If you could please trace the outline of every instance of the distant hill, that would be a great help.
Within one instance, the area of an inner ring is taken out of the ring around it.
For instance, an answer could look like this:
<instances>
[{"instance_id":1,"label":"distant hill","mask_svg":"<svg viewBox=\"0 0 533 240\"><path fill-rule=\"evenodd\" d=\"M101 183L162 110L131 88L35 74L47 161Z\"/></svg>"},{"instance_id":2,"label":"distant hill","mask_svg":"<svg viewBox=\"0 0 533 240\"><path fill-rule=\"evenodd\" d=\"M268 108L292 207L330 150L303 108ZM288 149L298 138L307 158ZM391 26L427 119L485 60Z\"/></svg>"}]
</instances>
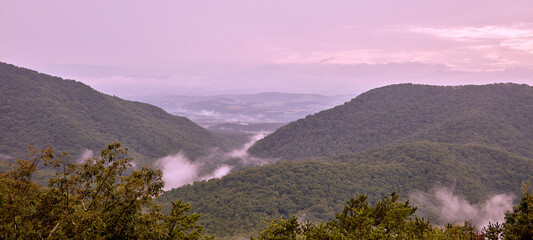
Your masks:
<instances>
[{"instance_id":1,"label":"distant hill","mask_svg":"<svg viewBox=\"0 0 533 240\"><path fill-rule=\"evenodd\" d=\"M258 142L248 150L254 156L288 159L311 157L329 156L365 150L390 144L425 140L444 143L473 143L501 147L507 151L533 158L533 86L510 84L498 84L479 86L455 86L451 87L403 84L375 89L367 92L342 105L326 110L296 121L282 127Z\"/></svg>"},{"instance_id":2,"label":"distant hill","mask_svg":"<svg viewBox=\"0 0 533 240\"><path fill-rule=\"evenodd\" d=\"M120 141L135 156L146 159L162 157L183 150L189 157L194 158L207 153L209 148L228 148L229 144L227 140L197 125L186 118L168 114L160 108L144 103L124 100L98 92L80 82L62 79L0 62L0 156L4 159L24 156L28 145L35 145L39 147L54 146L57 151L65 151L74 156L80 154L84 149L97 150L114 141Z\"/></svg>"},{"instance_id":3,"label":"distant hill","mask_svg":"<svg viewBox=\"0 0 533 240\"><path fill-rule=\"evenodd\" d=\"M394 190L406 197L414 191L428 192L435 186L454 187L456 194L465 196L469 201L476 203L493 194L508 193L520 194L520 182L533 180L533 160L497 148L475 144L448 144L423 141L399 144L362 152L315 160L295 161L283 161L232 173L220 179L199 182L169 191L158 199L168 207L169 201L182 198L191 203L192 210L202 214L201 223L205 225L208 232L215 233L219 236L247 236L255 234L266 225L265 219L272 219L281 216L296 216L301 220L308 219L312 221L325 220L340 211L346 200L362 193L368 194L372 203Z\"/></svg>"},{"instance_id":4,"label":"distant hill","mask_svg":"<svg viewBox=\"0 0 533 240\"><path fill-rule=\"evenodd\" d=\"M248 124L236 123L222 123L207 127L207 129L217 134L233 141L233 142L242 146L250 142L254 135L271 133L278 128L284 125L284 123L252 123Z\"/></svg>"},{"instance_id":5,"label":"distant hill","mask_svg":"<svg viewBox=\"0 0 533 240\"><path fill-rule=\"evenodd\" d=\"M262 123L250 124L230 123L222 123L206 128L212 131L229 131L250 132L260 132L264 131L268 132L272 132L285 124L283 123Z\"/></svg>"},{"instance_id":6,"label":"distant hill","mask_svg":"<svg viewBox=\"0 0 533 240\"><path fill-rule=\"evenodd\" d=\"M287 123L317 112L343 103L352 97L344 95L334 96L327 96L315 94L282 93L273 92L266 92L268 93L201 96L156 95L136 96L131 98L159 106L171 113L184 116L205 127L225 123Z\"/></svg>"}]
</instances>

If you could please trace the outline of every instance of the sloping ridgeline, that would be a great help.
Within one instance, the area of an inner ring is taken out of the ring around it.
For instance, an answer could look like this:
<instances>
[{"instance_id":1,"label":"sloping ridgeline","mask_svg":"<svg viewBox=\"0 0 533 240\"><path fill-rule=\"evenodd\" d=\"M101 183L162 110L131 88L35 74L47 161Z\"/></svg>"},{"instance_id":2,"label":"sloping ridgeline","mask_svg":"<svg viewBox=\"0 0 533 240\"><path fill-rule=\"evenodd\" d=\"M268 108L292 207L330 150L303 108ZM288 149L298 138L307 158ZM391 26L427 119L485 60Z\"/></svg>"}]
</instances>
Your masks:
<instances>
[{"instance_id":1,"label":"sloping ridgeline","mask_svg":"<svg viewBox=\"0 0 533 240\"><path fill-rule=\"evenodd\" d=\"M476 143L500 147L508 151L533 158L533 86L510 84L498 84L479 86L470 85L452 87L402 84L387 86L369 91L340 106L311 115L280 128L255 144L248 152L256 156L280 158L285 160L309 157L329 156L360 151L396 143L425 140L446 143Z\"/></svg>"},{"instance_id":2,"label":"sloping ridgeline","mask_svg":"<svg viewBox=\"0 0 533 240\"><path fill-rule=\"evenodd\" d=\"M266 225L265 219L272 219L281 216L296 216L301 220L308 219L312 221L325 220L341 210L347 199L365 192L373 203L394 190L404 197L415 191L429 192L435 186L455 186L455 193L464 196L471 202L479 202L486 199L489 195L512 192L519 196L521 182L533 180L533 160L490 146L474 144L448 144L423 141L399 144L361 152L315 160L285 161L232 173L220 179L199 182L169 191L157 200L169 206L169 200L182 199L191 203L193 211L203 214L199 222L205 225L208 232L215 233L220 237L257 235Z\"/></svg>"},{"instance_id":3,"label":"sloping ridgeline","mask_svg":"<svg viewBox=\"0 0 533 240\"><path fill-rule=\"evenodd\" d=\"M252 168L230 174L225 177L182 187L168 192L162 196L161 201L183 198L192 204L193 210L202 214L201 220L209 232L215 233L219 236L250 236L265 228L265 218L295 215L301 219L320 220L331 217L335 211L339 211L348 198L365 192L373 202L396 189L401 196L406 197L415 191L427 192L436 186L455 186L455 194L465 196L471 203L478 203L493 194L506 193L520 194L520 182L533 180L533 88L527 85L501 84L478 86L444 87L403 84L380 88L365 93L345 104L299 120L282 127L254 145L250 152L261 157L278 157L284 160L302 159L297 161L281 161L275 164ZM313 157L322 157L314 160L305 160Z\"/></svg>"},{"instance_id":4,"label":"sloping ridgeline","mask_svg":"<svg viewBox=\"0 0 533 240\"><path fill-rule=\"evenodd\" d=\"M189 157L194 158L207 153L209 148L228 148L228 141L202 128L184 117L170 115L158 107L143 103L123 100L119 98L100 93L88 86L76 81L62 79L0 62L0 154L7 155L15 158L25 156L27 146L31 144L40 147L54 146L57 152L66 151L74 157L85 149L97 150L114 141L120 141L137 158L151 159L165 156L183 150Z\"/></svg>"}]
</instances>

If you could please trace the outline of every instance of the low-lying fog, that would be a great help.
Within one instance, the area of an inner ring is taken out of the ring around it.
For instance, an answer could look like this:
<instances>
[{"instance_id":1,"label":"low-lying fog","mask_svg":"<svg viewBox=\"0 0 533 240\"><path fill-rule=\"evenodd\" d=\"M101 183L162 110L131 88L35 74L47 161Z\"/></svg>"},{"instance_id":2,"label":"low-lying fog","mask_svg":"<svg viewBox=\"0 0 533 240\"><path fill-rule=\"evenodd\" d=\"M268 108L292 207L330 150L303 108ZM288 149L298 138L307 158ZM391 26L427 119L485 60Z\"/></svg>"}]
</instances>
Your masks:
<instances>
[{"instance_id":1,"label":"low-lying fog","mask_svg":"<svg viewBox=\"0 0 533 240\"><path fill-rule=\"evenodd\" d=\"M164 191L179 187L184 185L193 183L194 181L207 180L214 178L221 178L233 170L248 166L261 165L275 161L275 159L263 159L250 156L247 151L254 143L268 134L268 132L257 132L251 137L249 141L240 148L229 152L223 152L215 148L210 155L191 161L181 152L175 155L170 155L157 160L156 166L163 171L163 179L165 183Z\"/></svg>"},{"instance_id":2,"label":"low-lying fog","mask_svg":"<svg viewBox=\"0 0 533 240\"><path fill-rule=\"evenodd\" d=\"M473 204L467 201L464 197L454 194L452 189L444 187L435 187L432 191L428 192L416 191L410 194L409 198L414 206L419 208L418 213L423 212L437 217L437 222L445 223L460 224L468 221L477 228L481 229L491 223L500 223L504 222L505 212L512 210L514 196L511 194L498 194L490 196L483 202ZM230 152L221 152L214 149L211 155L196 160L192 162L181 153L175 155L167 156L158 160L156 166L163 170L163 179L165 182L165 191L198 181L207 180L214 178L220 178L228 174L233 170L248 166L261 165L274 162L276 159L263 159L250 156L247 151L254 143L268 134L268 132L258 132L253 135L248 142L239 149L234 150Z\"/></svg>"},{"instance_id":3,"label":"low-lying fog","mask_svg":"<svg viewBox=\"0 0 533 240\"><path fill-rule=\"evenodd\" d=\"M417 191L411 194L410 199L413 205L424 211L437 217L438 222L444 223L461 224L468 221L479 230L491 223L493 224L497 222L501 224L505 221L505 212L512 210L514 196L511 194L498 194L490 196L483 202L472 204L463 197L455 194L451 188L441 187L436 187L429 193Z\"/></svg>"}]
</instances>

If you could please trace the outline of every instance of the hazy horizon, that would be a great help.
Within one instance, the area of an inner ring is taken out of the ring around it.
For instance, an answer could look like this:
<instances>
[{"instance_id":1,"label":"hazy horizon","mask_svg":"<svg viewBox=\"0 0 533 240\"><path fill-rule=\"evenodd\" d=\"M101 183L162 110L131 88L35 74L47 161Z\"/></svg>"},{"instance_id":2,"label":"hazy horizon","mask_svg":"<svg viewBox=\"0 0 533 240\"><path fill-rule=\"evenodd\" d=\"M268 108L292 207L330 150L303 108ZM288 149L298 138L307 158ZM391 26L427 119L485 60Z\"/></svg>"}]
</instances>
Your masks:
<instances>
[{"instance_id":1,"label":"hazy horizon","mask_svg":"<svg viewBox=\"0 0 533 240\"><path fill-rule=\"evenodd\" d=\"M123 97L152 94L205 95L271 92L312 93L325 95L358 94L373 88L396 83L414 83L444 85L484 84L502 82L533 84L533 2L529 1L395 1L340 1L333 3L329 1L270 1L266 2L244 1L209 2L205 1L167 1L155 2L133 1L9 1L3 1L0 14L0 61L58 76L83 82L102 92Z\"/></svg>"}]
</instances>

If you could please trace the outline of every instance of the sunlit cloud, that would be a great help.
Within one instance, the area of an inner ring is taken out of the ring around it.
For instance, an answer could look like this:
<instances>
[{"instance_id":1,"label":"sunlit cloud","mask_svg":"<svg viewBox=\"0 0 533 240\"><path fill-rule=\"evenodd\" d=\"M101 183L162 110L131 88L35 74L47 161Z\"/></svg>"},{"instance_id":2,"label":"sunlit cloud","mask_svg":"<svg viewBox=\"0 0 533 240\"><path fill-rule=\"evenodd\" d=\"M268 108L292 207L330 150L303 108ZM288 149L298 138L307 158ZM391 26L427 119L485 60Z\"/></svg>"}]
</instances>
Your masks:
<instances>
[{"instance_id":1,"label":"sunlit cloud","mask_svg":"<svg viewBox=\"0 0 533 240\"><path fill-rule=\"evenodd\" d=\"M479 27L464 27L442 28L420 27L409 27L407 31L431 35L441 39L462 43L461 47L448 49L450 53L456 52L460 56L462 51L468 54L468 58L457 58L460 64L446 64L451 68L456 69L460 68L467 69L477 69L483 71L500 71L509 68L532 68L533 52L533 24L529 23L517 23L508 25L490 25Z\"/></svg>"},{"instance_id":2,"label":"sunlit cloud","mask_svg":"<svg viewBox=\"0 0 533 240\"><path fill-rule=\"evenodd\" d=\"M510 49L514 49L524 51L533 54L533 33L530 37L526 38L509 39L501 43L502 46L510 48Z\"/></svg>"},{"instance_id":3,"label":"sunlit cloud","mask_svg":"<svg viewBox=\"0 0 533 240\"><path fill-rule=\"evenodd\" d=\"M528 52L528 53L533 54L533 24L529 23L519 23L510 25L502 26L491 25L480 27L465 27L443 28L419 27L411 27L409 31L417 33L422 33L432 35L437 37L456 41L471 42L488 42L493 44L511 49ZM486 44L482 45L486 47Z\"/></svg>"},{"instance_id":4,"label":"sunlit cloud","mask_svg":"<svg viewBox=\"0 0 533 240\"><path fill-rule=\"evenodd\" d=\"M513 26L508 27L500 26L485 26L481 27L471 27L449 28L439 28L419 27L415 27L410 30L416 32L425 33L435 35L442 38L448 38L457 40L462 41L466 41L480 39L492 39L511 38L530 37L532 33L531 29L526 29L520 28Z\"/></svg>"},{"instance_id":5,"label":"sunlit cloud","mask_svg":"<svg viewBox=\"0 0 533 240\"><path fill-rule=\"evenodd\" d=\"M399 50L395 51L375 49L369 50L324 51L313 52L308 54L292 54L276 62L279 64L319 64L354 65L363 64L376 65L396 63L410 63L414 62L432 65L442 65L453 71L482 72L501 71L518 62L501 57L498 51L491 46L487 48L467 47L456 49L448 49L441 51L427 51Z\"/></svg>"},{"instance_id":6,"label":"sunlit cloud","mask_svg":"<svg viewBox=\"0 0 533 240\"><path fill-rule=\"evenodd\" d=\"M444 27L440 28L415 26L390 26L375 30L379 35L403 37L405 42L409 42L411 47L386 48L362 48L355 46L347 46L315 49L311 51L286 51L283 57L279 58L275 63L282 64L335 64L346 65L369 64L381 64L414 62L443 65L454 71L485 72L503 71L512 68L533 68L533 24L525 23L506 25L490 25L478 27ZM434 36L433 39L418 40L417 34ZM368 35L373 33L364 32Z\"/></svg>"}]
</instances>

